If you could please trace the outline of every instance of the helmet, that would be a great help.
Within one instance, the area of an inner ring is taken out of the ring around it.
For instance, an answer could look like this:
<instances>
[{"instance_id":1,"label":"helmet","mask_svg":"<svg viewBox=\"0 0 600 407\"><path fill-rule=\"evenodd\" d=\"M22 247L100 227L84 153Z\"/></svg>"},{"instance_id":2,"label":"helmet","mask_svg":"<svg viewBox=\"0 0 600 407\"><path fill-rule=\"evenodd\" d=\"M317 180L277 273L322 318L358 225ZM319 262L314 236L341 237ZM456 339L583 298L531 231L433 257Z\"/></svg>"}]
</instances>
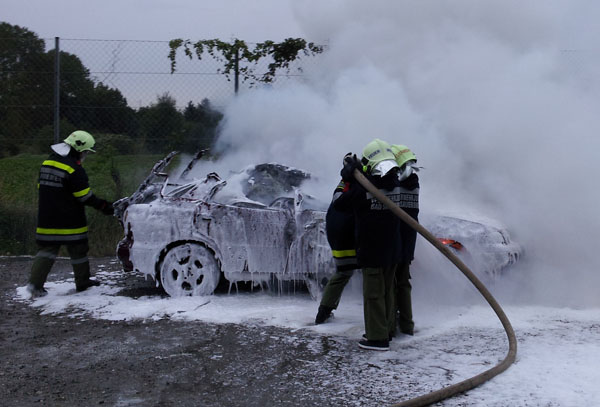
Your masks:
<instances>
[{"instance_id":1,"label":"helmet","mask_svg":"<svg viewBox=\"0 0 600 407\"><path fill-rule=\"evenodd\" d=\"M417 160L415 155L407 146L403 145L391 145L391 149L394 154L397 163L399 167L401 167L408 162L412 160L416 162Z\"/></svg>"},{"instance_id":2,"label":"helmet","mask_svg":"<svg viewBox=\"0 0 600 407\"><path fill-rule=\"evenodd\" d=\"M87 151L94 152L96 151L92 149L94 147L95 141L92 135L85 131L81 130L77 130L69 135L63 142L75 149L76 151L81 152Z\"/></svg>"},{"instance_id":3,"label":"helmet","mask_svg":"<svg viewBox=\"0 0 600 407\"><path fill-rule=\"evenodd\" d=\"M418 167L413 167L417 160L415 155L409 148L404 145L392 145L391 148L395 155L397 164L400 168L398 175L399 180L402 181L410 176L414 172L418 171Z\"/></svg>"},{"instance_id":4,"label":"helmet","mask_svg":"<svg viewBox=\"0 0 600 407\"><path fill-rule=\"evenodd\" d=\"M395 160L395 156L388 143L379 139L375 139L364 148L362 160L364 171L373 175L384 176L392 169L398 166Z\"/></svg>"}]
</instances>

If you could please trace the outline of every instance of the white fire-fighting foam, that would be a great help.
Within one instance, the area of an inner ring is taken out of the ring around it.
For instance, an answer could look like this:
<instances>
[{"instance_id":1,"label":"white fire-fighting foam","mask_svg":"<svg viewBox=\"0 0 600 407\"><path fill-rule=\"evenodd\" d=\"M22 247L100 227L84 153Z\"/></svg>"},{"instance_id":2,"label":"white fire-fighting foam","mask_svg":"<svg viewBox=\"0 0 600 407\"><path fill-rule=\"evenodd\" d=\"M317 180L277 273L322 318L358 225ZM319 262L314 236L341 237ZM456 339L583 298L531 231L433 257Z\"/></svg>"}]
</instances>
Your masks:
<instances>
[{"instance_id":1,"label":"white fire-fighting foam","mask_svg":"<svg viewBox=\"0 0 600 407\"><path fill-rule=\"evenodd\" d=\"M586 2L538 2L494 1L483 4L470 0L447 2L388 2L384 0L366 3L357 1L325 2L306 1L295 4L296 13L309 39L329 45L325 53L314 60L305 57L305 82L281 89L265 88L243 93L227 107L219 145L227 147L223 162L239 168L249 163L277 161L313 172L319 180L313 192L327 200L338 177L342 156L349 151L359 152L374 137L408 145L416 152L421 166L421 208L423 212L447 212L469 216L479 213L502 221L527 251L517 270L497 284L500 295L517 300L579 305L600 303L596 288L600 282L600 263L593 247L600 221L595 212L600 201L594 175L598 172L595 160L600 142L593 132L600 127L597 66L595 43L599 28L594 22L600 7ZM435 284L435 275L420 284Z\"/></svg>"}]
</instances>

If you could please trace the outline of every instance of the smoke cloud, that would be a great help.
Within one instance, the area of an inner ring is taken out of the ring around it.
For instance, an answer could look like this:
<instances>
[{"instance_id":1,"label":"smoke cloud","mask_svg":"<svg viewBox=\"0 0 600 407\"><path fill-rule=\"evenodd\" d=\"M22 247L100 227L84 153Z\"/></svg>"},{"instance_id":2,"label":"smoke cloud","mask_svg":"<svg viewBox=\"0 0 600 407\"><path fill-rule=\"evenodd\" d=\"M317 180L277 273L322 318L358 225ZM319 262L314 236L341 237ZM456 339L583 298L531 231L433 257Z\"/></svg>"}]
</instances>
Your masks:
<instances>
[{"instance_id":1,"label":"smoke cloud","mask_svg":"<svg viewBox=\"0 0 600 407\"><path fill-rule=\"evenodd\" d=\"M594 244L600 227L598 175L600 144L599 88L597 40L600 28L596 23L600 5L581 1L409 1L302 1L294 2L295 13L309 40L327 44L327 50L316 63L305 64L306 82L281 89L266 88L244 93L227 107L220 139L220 147L227 147L223 162L240 168L249 163L278 162L311 171L318 179L312 192L327 202L338 179L343 155L350 151L360 154L364 146L375 137L410 146L425 169L421 171L421 213L445 213L494 218L504 224L526 252L518 265L494 285L494 291L507 300L580 306L600 305L600 262ZM415 277L415 286L445 281L439 271ZM424 240L420 239L417 256L433 257ZM434 268L438 263L421 259Z\"/></svg>"}]
</instances>

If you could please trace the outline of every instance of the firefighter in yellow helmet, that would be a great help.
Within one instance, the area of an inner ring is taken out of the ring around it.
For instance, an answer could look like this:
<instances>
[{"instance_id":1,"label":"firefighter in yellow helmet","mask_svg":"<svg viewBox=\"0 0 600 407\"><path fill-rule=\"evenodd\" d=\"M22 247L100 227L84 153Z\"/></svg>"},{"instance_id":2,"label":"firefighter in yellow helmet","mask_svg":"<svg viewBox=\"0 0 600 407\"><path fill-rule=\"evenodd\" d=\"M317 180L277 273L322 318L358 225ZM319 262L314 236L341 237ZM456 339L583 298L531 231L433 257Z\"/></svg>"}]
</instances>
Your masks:
<instances>
[{"instance_id":1,"label":"firefighter in yellow helmet","mask_svg":"<svg viewBox=\"0 0 600 407\"><path fill-rule=\"evenodd\" d=\"M411 260L414 249L414 241L403 241L402 228L408 227L386 207L354 180L353 171L359 168L371 183L395 203L406 201L418 206L418 194L415 201L414 190L406 187L400 177L400 169L391 146L383 140L375 139L364 148L361 162L355 156L348 159L341 173L343 179L350 181L350 191L344 201L336 203L340 208L351 207L354 212L356 225L356 253L358 264L363 269L363 284L365 335L359 343L360 348L372 350L389 350L389 342L396 332L395 279L398 266Z\"/></svg>"},{"instance_id":2,"label":"firefighter in yellow helmet","mask_svg":"<svg viewBox=\"0 0 600 407\"><path fill-rule=\"evenodd\" d=\"M327 234L328 239L336 265L336 271L325 287L314 324L320 324L327 321L339 304L343 291L353 274L353 270L359 268L357 263L356 256L354 230L354 217L352 211L342 211L335 207L336 202L343 202L350 193L350 182L343 179L336 188L326 216ZM390 148L394 155L398 170L398 178L409 190L411 199L406 199L399 202L403 209L416 219L418 215L418 180L415 154L407 147L403 145L391 145ZM405 262L400 264L396 270L396 317L400 331L405 334L413 335L414 327L412 316L412 309L410 277L409 268L410 262ZM408 252L407 257L412 259L414 252L414 243L416 239L416 232L405 225L402 229L404 235L402 241ZM393 163L388 162L379 166L376 171L380 171L384 166L393 167ZM361 171L369 170L369 163L366 162ZM343 160L351 159L352 153L347 153Z\"/></svg>"},{"instance_id":3,"label":"firefighter in yellow helmet","mask_svg":"<svg viewBox=\"0 0 600 407\"><path fill-rule=\"evenodd\" d=\"M39 175L38 187L39 195L36 235L38 251L34 259L27 288L32 298L47 295L44 284L62 245L65 245L70 256L75 278L76 291L84 291L90 287L99 285L98 281L90 279L90 270L88 258L88 229L84 206L90 206L107 215L112 215L114 211L112 204L95 196L90 188L87 175L81 164L87 155L94 150L95 141L92 135L81 130L72 133L61 143L51 145L52 153L42 164Z\"/></svg>"}]
</instances>

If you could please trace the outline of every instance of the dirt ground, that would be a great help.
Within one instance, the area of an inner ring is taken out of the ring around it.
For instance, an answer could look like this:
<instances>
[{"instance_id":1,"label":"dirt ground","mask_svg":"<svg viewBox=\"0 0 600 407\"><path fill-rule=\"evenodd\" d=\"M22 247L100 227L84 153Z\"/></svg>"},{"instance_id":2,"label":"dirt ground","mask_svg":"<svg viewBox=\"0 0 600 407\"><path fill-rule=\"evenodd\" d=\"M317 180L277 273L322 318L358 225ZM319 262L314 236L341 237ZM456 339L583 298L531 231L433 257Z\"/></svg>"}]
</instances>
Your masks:
<instances>
[{"instance_id":1,"label":"dirt ground","mask_svg":"<svg viewBox=\"0 0 600 407\"><path fill-rule=\"evenodd\" d=\"M15 301L16 287L26 285L32 258L5 258L0 258L0 406L89 406L98 405L121 406L324 406L356 405L353 397L336 384L336 374L344 370L344 354L351 345L340 338L329 338L308 333L264 326L218 325L197 322L159 321L108 321L64 315L42 315L39 310L21 301ZM124 281L121 295L136 297L157 293L154 283L132 275ZM58 259L48 281L72 277L68 259ZM119 267L105 259L91 259L92 266ZM316 366L330 366L324 369L312 369Z\"/></svg>"}]
</instances>

